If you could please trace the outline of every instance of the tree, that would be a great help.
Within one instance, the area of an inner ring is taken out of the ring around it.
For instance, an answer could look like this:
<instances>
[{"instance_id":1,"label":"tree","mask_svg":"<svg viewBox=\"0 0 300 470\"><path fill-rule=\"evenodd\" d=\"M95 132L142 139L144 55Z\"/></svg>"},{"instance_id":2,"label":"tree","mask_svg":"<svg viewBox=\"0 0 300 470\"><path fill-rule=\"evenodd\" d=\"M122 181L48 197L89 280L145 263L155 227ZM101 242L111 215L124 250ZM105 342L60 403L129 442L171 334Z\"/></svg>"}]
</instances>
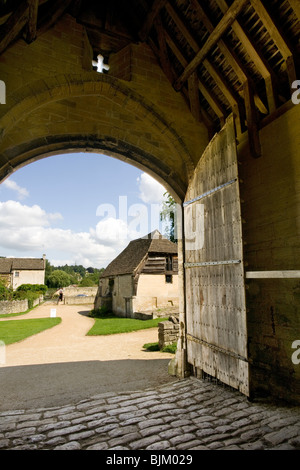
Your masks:
<instances>
[{"instance_id":1,"label":"tree","mask_svg":"<svg viewBox=\"0 0 300 470\"><path fill-rule=\"evenodd\" d=\"M177 242L175 235L175 224L176 206L176 202L168 192L164 193L165 200L163 201L162 208L160 215L161 221L163 221L167 222L167 226L165 228L165 236L171 240L169 241L176 242Z\"/></svg>"},{"instance_id":2,"label":"tree","mask_svg":"<svg viewBox=\"0 0 300 470\"><path fill-rule=\"evenodd\" d=\"M61 270L54 270L48 277L47 283L48 282L49 287L57 288L62 287L66 287L70 285L72 280L70 276L65 272Z\"/></svg>"}]
</instances>

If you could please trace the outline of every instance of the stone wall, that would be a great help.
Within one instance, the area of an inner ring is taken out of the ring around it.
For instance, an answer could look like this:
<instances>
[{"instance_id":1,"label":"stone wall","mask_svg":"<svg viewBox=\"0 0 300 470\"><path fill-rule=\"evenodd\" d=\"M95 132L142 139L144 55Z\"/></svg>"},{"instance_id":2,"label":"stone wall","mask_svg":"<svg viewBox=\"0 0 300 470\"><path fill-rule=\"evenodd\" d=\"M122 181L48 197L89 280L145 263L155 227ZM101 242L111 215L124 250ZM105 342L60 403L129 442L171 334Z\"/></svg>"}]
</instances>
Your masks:
<instances>
[{"instance_id":1,"label":"stone wall","mask_svg":"<svg viewBox=\"0 0 300 470\"><path fill-rule=\"evenodd\" d=\"M23 300L7 301L1 301L0 304L0 315L4 314L21 313L27 311L29 307L27 298ZM33 307L34 307L40 304L43 300L43 296L40 296L40 297L34 300L33 303Z\"/></svg>"},{"instance_id":2,"label":"stone wall","mask_svg":"<svg viewBox=\"0 0 300 470\"><path fill-rule=\"evenodd\" d=\"M87 304L92 305L94 304L95 296L67 296L69 297L64 297L64 299L63 301L65 305L78 305Z\"/></svg>"},{"instance_id":3,"label":"stone wall","mask_svg":"<svg viewBox=\"0 0 300 470\"><path fill-rule=\"evenodd\" d=\"M158 331L159 347L161 349L166 346L172 344L178 340L179 336L179 323L177 317L173 316L171 316L168 321L166 321L159 323L158 327Z\"/></svg>"},{"instance_id":4,"label":"stone wall","mask_svg":"<svg viewBox=\"0 0 300 470\"><path fill-rule=\"evenodd\" d=\"M264 392L289 401L299 401L300 393L300 365L292 362L293 342L300 339L299 316L300 294L300 278L271 278L269 272L276 272L278 277L282 271L299 271L300 239L299 207L300 203L300 136L299 131L300 105L294 106L260 131L262 155L259 159L254 159L250 156L247 144L241 140L239 147L240 175L242 180L241 189L244 244L244 257L246 264L246 276L254 276L246 279L248 345L251 385L254 393ZM261 278L255 278L256 272L260 272Z\"/></svg>"},{"instance_id":5,"label":"stone wall","mask_svg":"<svg viewBox=\"0 0 300 470\"><path fill-rule=\"evenodd\" d=\"M28 308L28 301L26 298L25 300L7 301L1 301L0 304L0 315L5 314L20 313L24 312L29 309Z\"/></svg>"},{"instance_id":6,"label":"stone wall","mask_svg":"<svg viewBox=\"0 0 300 470\"><path fill-rule=\"evenodd\" d=\"M63 289L64 295L65 296L75 296L79 295L96 296L97 291L98 287L96 286L94 287L67 287Z\"/></svg>"}]
</instances>

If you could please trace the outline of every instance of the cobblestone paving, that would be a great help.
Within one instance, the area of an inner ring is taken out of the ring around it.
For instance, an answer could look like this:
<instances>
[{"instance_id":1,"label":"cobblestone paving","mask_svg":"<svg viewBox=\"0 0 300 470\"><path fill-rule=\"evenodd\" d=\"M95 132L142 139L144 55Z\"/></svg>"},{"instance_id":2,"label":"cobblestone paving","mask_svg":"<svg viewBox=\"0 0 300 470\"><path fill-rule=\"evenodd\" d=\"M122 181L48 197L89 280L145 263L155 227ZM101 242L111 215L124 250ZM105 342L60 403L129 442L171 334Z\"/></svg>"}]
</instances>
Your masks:
<instances>
[{"instance_id":1,"label":"cobblestone paving","mask_svg":"<svg viewBox=\"0 0 300 470\"><path fill-rule=\"evenodd\" d=\"M300 407L280 406L260 401L251 403L239 392L205 381L189 378L154 388L136 392L106 393L62 407L0 412L0 449L5 450L19 449L88 450L193 450L215 449L258 450L270 449L300 450Z\"/></svg>"}]
</instances>

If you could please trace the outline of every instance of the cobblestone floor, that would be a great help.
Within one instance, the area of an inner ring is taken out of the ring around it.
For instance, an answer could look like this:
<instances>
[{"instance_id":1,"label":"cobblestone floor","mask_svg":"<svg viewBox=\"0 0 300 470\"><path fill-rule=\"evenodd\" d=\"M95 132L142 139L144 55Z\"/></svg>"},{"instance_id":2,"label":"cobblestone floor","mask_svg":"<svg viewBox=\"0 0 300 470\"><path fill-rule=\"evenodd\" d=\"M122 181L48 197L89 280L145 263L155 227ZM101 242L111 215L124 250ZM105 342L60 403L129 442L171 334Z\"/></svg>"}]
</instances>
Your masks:
<instances>
[{"instance_id":1,"label":"cobblestone floor","mask_svg":"<svg viewBox=\"0 0 300 470\"><path fill-rule=\"evenodd\" d=\"M38 449L73 450L206 450L212 449L261 450L267 449L300 450L300 407L280 406L260 401L251 403L238 392L206 381L190 378L143 391L101 394L68 406L30 410L6 411L0 413L0 449L5 450L17 449L22 450Z\"/></svg>"}]
</instances>

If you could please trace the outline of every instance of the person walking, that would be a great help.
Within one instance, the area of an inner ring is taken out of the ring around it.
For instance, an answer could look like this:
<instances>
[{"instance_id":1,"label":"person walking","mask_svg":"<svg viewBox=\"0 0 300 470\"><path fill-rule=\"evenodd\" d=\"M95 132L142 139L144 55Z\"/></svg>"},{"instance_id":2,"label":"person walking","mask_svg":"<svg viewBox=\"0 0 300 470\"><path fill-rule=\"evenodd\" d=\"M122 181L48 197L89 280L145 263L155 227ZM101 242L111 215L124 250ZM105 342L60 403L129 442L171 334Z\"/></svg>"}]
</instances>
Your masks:
<instances>
[{"instance_id":1,"label":"person walking","mask_svg":"<svg viewBox=\"0 0 300 470\"><path fill-rule=\"evenodd\" d=\"M63 300L63 291L62 287L59 291L58 300L57 299L57 304L60 303L58 302Z\"/></svg>"}]
</instances>

